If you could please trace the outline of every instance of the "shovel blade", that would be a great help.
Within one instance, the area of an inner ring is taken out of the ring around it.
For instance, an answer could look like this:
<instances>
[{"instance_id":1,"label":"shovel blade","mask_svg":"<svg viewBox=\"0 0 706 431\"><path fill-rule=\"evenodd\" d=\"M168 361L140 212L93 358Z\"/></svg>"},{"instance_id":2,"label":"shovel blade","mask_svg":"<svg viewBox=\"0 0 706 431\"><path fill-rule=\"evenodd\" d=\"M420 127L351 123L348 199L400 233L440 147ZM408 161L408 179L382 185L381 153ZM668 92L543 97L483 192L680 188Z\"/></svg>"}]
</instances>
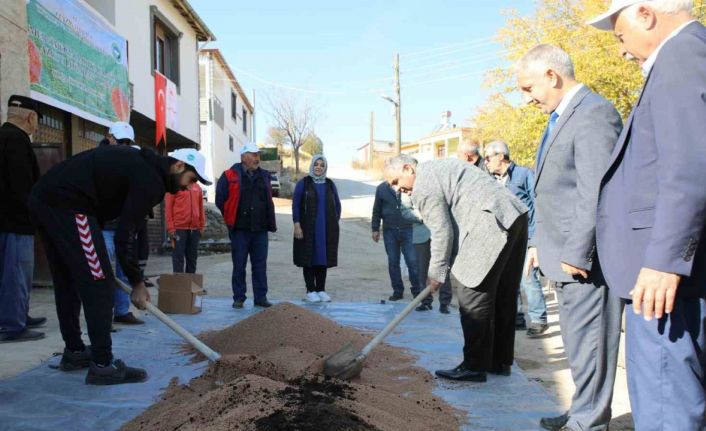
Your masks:
<instances>
[{"instance_id":1,"label":"shovel blade","mask_svg":"<svg viewBox=\"0 0 706 431\"><path fill-rule=\"evenodd\" d=\"M356 349L349 343L337 352L328 357L325 361L323 371L326 376L332 377L344 380L349 380L357 376L361 373L363 366L363 357L360 351Z\"/></svg>"}]
</instances>

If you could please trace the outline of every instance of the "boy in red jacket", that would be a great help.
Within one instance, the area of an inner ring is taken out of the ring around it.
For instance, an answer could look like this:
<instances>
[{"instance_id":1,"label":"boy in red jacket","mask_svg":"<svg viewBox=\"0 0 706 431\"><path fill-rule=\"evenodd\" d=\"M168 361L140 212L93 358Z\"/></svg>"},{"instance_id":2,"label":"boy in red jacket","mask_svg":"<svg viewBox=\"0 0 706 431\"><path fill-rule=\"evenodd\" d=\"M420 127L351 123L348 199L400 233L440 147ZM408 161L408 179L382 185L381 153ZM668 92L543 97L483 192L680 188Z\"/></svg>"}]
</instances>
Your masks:
<instances>
[{"instance_id":1,"label":"boy in red jacket","mask_svg":"<svg viewBox=\"0 0 706 431\"><path fill-rule=\"evenodd\" d=\"M174 248L172 256L173 272L178 273L195 273L197 260L199 242L205 226L205 214L203 202L203 193L200 186L194 183L188 190L181 191L176 194L167 193L165 197L167 229Z\"/></svg>"}]
</instances>

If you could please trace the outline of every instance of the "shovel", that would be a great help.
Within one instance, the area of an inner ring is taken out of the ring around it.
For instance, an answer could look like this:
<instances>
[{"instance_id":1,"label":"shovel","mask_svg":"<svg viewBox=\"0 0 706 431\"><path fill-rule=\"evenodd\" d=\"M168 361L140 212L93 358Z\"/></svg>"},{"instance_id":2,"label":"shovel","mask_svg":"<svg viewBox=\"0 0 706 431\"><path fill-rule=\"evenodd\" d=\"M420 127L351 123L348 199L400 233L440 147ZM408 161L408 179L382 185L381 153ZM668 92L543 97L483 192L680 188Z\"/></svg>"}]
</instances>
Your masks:
<instances>
[{"instance_id":1,"label":"shovel","mask_svg":"<svg viewBox=\"0 0 706 431\"><path fill-rule=\"evenodd\" d=\"M214 351L177 323L148 301L146 304L146 309L176 333L185 339L190 344L212 362L216 362L221 358L220 354ZM120 288L131 295L132 289L122 281L116 278L115 280Z\"/></svg>"},{"instance_id":2,"label":"shovel","mask_svg":"<svg viewBox=\"0 0 706 431\"><path fill-rule=\"evenodd\" d=\"M327 358L324 363L324 369L323 371L326 376L333 377L344 380L349 380L357 376L361 373L363 366L363 362L370 353L400 322L432 292L432 287L428 286L421 292L372 340L359 352L349 343L340 350Z\"/></svg>"}]
</instances>

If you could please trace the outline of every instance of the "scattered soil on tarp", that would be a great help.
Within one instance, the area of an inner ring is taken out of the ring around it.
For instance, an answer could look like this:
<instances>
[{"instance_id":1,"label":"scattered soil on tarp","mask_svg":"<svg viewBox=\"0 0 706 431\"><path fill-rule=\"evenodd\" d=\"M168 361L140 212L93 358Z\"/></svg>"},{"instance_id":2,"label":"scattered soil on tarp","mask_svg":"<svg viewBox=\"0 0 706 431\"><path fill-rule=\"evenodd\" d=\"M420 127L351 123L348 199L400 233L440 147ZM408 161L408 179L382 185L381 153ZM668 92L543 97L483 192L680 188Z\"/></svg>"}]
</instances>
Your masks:
<instances>
[{"instance_id":1,"label":"scattered soil on tarp","mask_svg":"<svg viewBox=\"0 0 706 431\"><path fill-rule=\"evenodd\" d=\"M361 375L349 382L328 378L321 374L324 358L350 342L357 348L362 348L371 337L354 329L342 326L316 313L289 303L281 303L223 330L201 334L200 339L223 356L221 361L211 365L203 375L182 386L173 381L156 404L124 426L124 430L170 431L174 430L313 431L438 431L459 429L459 413L432 394L433 379L428 372L414 365L414 358L403 350L382 344L367 358Z\"/></svg>"}]
</instances>

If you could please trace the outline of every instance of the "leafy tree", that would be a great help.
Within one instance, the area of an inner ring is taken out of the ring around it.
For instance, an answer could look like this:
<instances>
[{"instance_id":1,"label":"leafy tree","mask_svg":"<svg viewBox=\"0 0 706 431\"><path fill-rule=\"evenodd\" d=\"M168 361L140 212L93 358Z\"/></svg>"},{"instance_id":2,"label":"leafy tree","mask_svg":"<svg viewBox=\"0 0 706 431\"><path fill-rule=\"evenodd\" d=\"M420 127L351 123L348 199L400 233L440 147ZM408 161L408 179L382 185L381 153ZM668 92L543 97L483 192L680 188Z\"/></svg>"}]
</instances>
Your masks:
<instances>
[{"instance_id":1,"label":"leafy tree","mask_svg":"<svg viewBox=\"0 0 706 431\"><path fill-rule=\"evenodd\" d=\"M311 155L322 154L323 152L323 142L319 137L313 134L306 137L303 144L302 149L305 152Z\"/></svg>"},{"instance_id":2,"label":"leafy tree","mask_svg":"<svg viewBox=\"0 0 706 431\"><path fill-rule=\"evenodd\" d=\"M522 16L515 10L506 11L507 20L505 26L499 31L496 38L503 48L500 55L507 61L507 66L492 70L486 76L486 86L494 91L471 119L478 141L484 144L494 139L502 139L507 142L516 161L524 165L533 165L537 144L546 125L547 117L534 107L520 105L519 101L514 65L525 52L539 43L549 43L559 46L571 56L578 80L613 102L624 119L629 115L642 87L643 79L637 64L620 57L617 42L612 33L599 31L587 25L587 21L607 9L610 0L538 0L535 12L529 16ZM702 22L706 22L706 0L695 0L694 14Z\"/></svg>"}]
</instances>

